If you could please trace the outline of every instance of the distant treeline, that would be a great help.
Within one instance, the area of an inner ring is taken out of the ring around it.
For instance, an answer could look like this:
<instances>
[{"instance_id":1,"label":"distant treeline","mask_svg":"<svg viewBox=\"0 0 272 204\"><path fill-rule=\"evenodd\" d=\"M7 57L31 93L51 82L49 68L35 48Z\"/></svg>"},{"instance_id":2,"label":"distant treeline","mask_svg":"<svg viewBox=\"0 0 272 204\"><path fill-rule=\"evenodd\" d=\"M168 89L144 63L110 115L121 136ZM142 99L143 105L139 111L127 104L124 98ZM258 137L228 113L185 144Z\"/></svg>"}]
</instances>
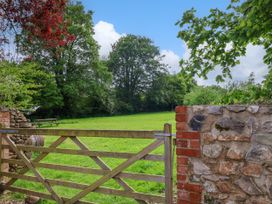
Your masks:
<instances>
[{"instance_id":1,"label":"distant treeline","mask_svg":"<svg viewBox=\"0 0 272 204\"><path fill-rule=\"evenodd\" d=\"M101 60L98 53L99 47L93 37L94 33L93 29L92 12L85 12L83 5L79 3L70 3L65 9L65 17L69 23L67 27L68 32L74 37L73 41L61 46L44 46L42 41L38 38L29 39L28 35L23 31L15 37L18 53L27 57L21 62L12 62L8 59L0 61L0 106L20 109L40 117L58 116L63 117L77 117L93 115L104 115L143 112L173 110L176 105L248 103L269 102L272 94L271 73L262 84L256 84L252 75L248 81L230 84L224 88L217 86L211 86L205 87L197 85L193 78L182 74L170 74L167 70L167 65L161 63L161 56L159 48L149 39L143 36L127 35L119 39L112 47L112 50L107 60Z\"/></svg>"}]
</instances>

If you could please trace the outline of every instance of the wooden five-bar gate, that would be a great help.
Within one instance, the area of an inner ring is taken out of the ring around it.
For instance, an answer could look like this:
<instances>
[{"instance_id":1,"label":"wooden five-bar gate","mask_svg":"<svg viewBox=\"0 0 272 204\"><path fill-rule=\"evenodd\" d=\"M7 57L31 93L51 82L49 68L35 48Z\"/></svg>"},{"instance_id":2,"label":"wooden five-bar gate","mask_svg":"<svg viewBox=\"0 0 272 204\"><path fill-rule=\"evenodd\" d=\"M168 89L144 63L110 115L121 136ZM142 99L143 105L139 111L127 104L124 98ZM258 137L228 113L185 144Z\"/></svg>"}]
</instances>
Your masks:
<instances>
[{"instance_id":1,"label":"wooden five-bar gate","mask_svg":"<svg viewBox=\"0 0 272 204\"><path fill-rule=\"evenodd\" d=\"M92 130L48 129L12 129L8 128L0 129L1 140L0 144L1 158L1 178L5 178L1 185L2 190L7 190L11 191L39 197L45 199L53 200L57 203L70 204L76 203L83 204L91 204L92 202L81 201L83 197L92 192L110 195L121 196L134 199L138 204L157 203L173 204L173 176L172 172L173 168L172 139L171 125L165 123L163 131L132 131L110 130ZM124 139L126 138L135 139L149 139L154 141L136 153L93 151L79 139L82 137L116 138ZM61 180L44 178L37 168L42 168L74 172L86 174L92 174L102 176L90 185ZM100 168L96 169L91 168L45 163L40 163L49 153L55 153L73 155L79 155L88 157L96 163ZM137 192L124 181L124 179L130 179L147 181L165 183L165 190L164 195L157 195ZM139 160L147 160L151 162L164 162L164 175L154 175L139 173L126 172L125 170ZM47 147L38 147L26 145L19 145L14 143L11 136L11 135L42 135L46 137L57 136L57 140L52 143ZM48 193L42 193L12 185L19 179L34 182L38 182L44 186ZM71 198L62 197L56 193L52 186L60 186L82 190ZM111 169L102 159L104 157L117 158L126 159L116 167ZM114 179L124 190L119 190L101 186L110 179ZM67 138L80 148L76 149L58 148ZM6 171L9 168L4 168L6 164L16 164L24 167L15 173ZM19 159L10 159L5 156L5 150L10 149L18 155ZM159 155L150 153L162 145L164 145L164 155ZM24 152L39 152L40 154L33 159L29 159ZM27 175L27 172L32 172L34 176Z\"/></svg>"}]
</instances>

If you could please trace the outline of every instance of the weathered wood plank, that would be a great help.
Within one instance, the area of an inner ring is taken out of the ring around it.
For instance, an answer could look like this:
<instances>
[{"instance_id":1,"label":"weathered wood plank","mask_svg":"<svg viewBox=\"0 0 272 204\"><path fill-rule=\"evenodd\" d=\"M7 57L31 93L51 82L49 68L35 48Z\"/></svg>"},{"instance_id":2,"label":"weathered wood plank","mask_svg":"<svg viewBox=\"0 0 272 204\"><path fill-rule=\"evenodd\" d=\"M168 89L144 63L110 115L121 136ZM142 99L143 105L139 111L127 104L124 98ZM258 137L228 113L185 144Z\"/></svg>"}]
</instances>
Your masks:
<instances>
[{"instance_id":1,"label":"weathered wood plank","mask_svg":"<svg viewBox=\"0 0 272 204\"><path fill-rule=\"evenodd\" d=\"M57 203L62 204L63 204L63 200L59 197L53 189L46 181L40 173L35 169L30 161L23 153L18 150L15 144L10 138L9 136L5 137L4 138L12 148L15 153L22 159L25 164L34 174L40 182L41 182L51 195L52 197Z\"/></svg>"},{"instance_id":2,"label":"weathered wood plank","mask_svg":"<svg viewBox=\"0 0 272 204\"><path fill-rule=\"evenodd\" d=\"M54 164L44 163L32 162L35 167L38 168L43 168L56 170L72 172L87 174L100 175L104 175L110 172L110 170L96 169L89 168L83 167L70 166ZM164 183L165 179L164 180L164 176L156 175L145 174L135 173L122 172L115 177L118 178L123 178L135 180L139 180L155 182ZM14 159L2 159L3 163L15 164L23 166L25 166L24 162L20 160Z\"/></svg>"},{"instance_id":3,"label":"weathered wood plank","mask_svg":"<svg viewBox=\"0 0 272 204\"><path fill-rule=\"evenodd\" d=\"M42 129L34 128L36 129L20 128L0 128L0 133L11 134L32 135L36 135L57 136L68 136L89 137L95 137L116 138L124 138L145 139L154 139L154 135L159 133L163 133L160 131L144 131L122 130L92 130L60 129Z\"/></svg>"},{"instance_id":4,"label":"weathered wood plank","mask_svg":"<svg viewBox=\"0 0 272 204\"><path fill-rule=\"evenodd\" d=\"M104 194L110 195L121 196L136 199L142 199L151 202L159 203L163 203L165 198L162 196L149 194L134 192L125 191L103 187L100 187L96 189L95 188L94 192ZM51 179L45 179L52 185L56 185L66 187L83 190L89 186L90 185L85 184L81 184L72 182L59 180ZM4 176L25 180L33 182L39 182L39 181L36 177L23 175L12 173L3 173Z\"/></svg>"},{"instance_id":5,"label":"weathered wood plank","mask_svg":"<svg viewBox=\"0 0 272 204\"><path fill-rule=\"evenodd\" d=\"M64 203L68 204L72 204L79 200L86 195L94 190L107 181L121 172L128 167L134 163L138 160L139 160L147 154L155 149L160 146L163 142L162 140L156 140L156 141L152 143L146 147L142 150L137 153L137 154L126 161L122 163L111 171L109 174L105 175L92 184L87 188L86 188L81 192L77 194L68 201Z\"/></svg>"},{"instance_id":6,"label":"weathered wood plank","mask_svg":"<svg viewBox=\"0 0 272 204\"><path fill-rule=\"evenodd\" d=\"M26 151L30 151L46 153L56 153L61 154L78 155L82 156L101 157L107 157L114 158L127 159L132 157L136 155L136 153L115 152L92 151L85 150L65 149L60 148L44 147L40 147L24 145L17 145L17 148L20 150ZM162 155L158 155L153 154L149 155L146 155L146 156L142 158L142 160L155 161L164 161L164 157ZM8 145L2 145L2 148L12 148Z\"/></svg>"}]
</instances>

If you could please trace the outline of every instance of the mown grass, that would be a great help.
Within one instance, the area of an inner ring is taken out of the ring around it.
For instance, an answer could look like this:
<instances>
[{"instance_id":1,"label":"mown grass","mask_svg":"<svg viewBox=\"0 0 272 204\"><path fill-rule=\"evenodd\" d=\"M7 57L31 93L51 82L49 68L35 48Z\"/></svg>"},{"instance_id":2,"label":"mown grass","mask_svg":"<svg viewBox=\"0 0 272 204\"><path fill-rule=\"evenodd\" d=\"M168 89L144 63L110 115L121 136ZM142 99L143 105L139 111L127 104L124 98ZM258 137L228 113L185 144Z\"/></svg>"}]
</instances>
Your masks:
<instances>
[{"instance_id":1,"label":"mown grass","mask_svg":"<svg viewBox=\"0 0 272 204\"><path fill-rule=\"evenodd\" d=\"M174 112L162 112L158 113L139 114L123 116L103 117L97 117L77 119L72 119L60 120L61 124L57 128L89 129L120 130L163 130L163 123L171 123L173 126L173 130L175 129ZM119 139L97 138L80 138L80 140L86 144L91 150L106 151L129 152L137 152L152 142L152 140L134 139ZM90 158L82 156L78 156L58 154L50 154L41 162L49 163L69 165L94 168L100 168ZM52 170L44 169L38 169L43 176L47 178L57 179L86 184L90 184L101 176L90 175ZM139 161L125 170L128 172L147 173L157 175L163 175L164 171L163 163L159 162ZM117 196L109 196L96 193L92 193L83 198L83 200L104 204L133 204L137 203L131 199ZM131 180L126 179L125 181L138 192L157 194L163 194L165 185L157 183ZM14 185L41 192L46 192L43 186L36 183L19 180ZM53 186L54 189L60 196L71 197L80 191L77 190L56 186ZM102 158L104 162L112 168L117 166L125 160L121 159ZM59 147L66 148L79 149L71 140L67 140ZM123 189L113 180L108 181L102 186L118 189ZM49 145L57 139L57 137L47 137L45 141L47 147ZM162 147L151 153L160 154L164 151ZM47 204L55 202L44 200L40 203ZM22 196L16 193L16 197L20 197Z\"/></svg>"}]
</instances>

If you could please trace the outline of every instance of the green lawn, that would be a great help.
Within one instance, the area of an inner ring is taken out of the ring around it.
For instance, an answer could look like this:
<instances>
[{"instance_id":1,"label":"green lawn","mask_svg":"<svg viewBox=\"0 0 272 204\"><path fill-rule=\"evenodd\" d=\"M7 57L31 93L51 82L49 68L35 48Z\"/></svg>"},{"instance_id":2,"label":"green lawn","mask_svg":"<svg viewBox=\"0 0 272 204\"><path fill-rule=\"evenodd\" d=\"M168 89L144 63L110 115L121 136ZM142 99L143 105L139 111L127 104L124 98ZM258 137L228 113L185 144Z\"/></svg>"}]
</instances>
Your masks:
<instances>
[{"instance_id":1,"label":"green lawn","mask_svg":"<svg viewBox=\"0 0 272 204\"><path fill-rule=\"evenodd\" d=\"M163 123L171 123L175 129L174 112L163 112L161 113L157 113L139 114L123 116L103 117L98 117L75 119L60 120L61 124L57 128L90 129L143 130L163 130ZM106 151L129 152L137 152L152 142L152 140L134 139L119 139L97 138L80 138L80 140L93 150ZM82 156L77 156L54 154L49 154L42 162L77 166L95 168L99 168L90 158ZM76 182L86 184L90 184L100 177L100 176L82 174L78 173L73 173L44 169L38 169L44 177ZM163 175L164 170L162 162L139 161L125 170L129 172L145 173L159 175ZM95 193L91 193L84 198L83 200L91 201L96 203L107 204L133 204L137 202L123 197L111 196ZM158 194L162 194L164 191L164 185L158 183L129 180L125 180L129 185L139 192ZM44 188L36 183L27 182L20 180L15 183L14 185L42 192L46 192ZM62 196L71 197L80 191L62 187L54 186L54 190ZM102 158L104 162L113 168L125 160L122 159ZM63 148L68 148L79 149L70 140L66 140L64 144L59 147ZM102 186L118 189L121 189L119 185L113 180L109 181ZM57 137L48 137L46 140L46 146L52 143ZM163 152L163 148L160 148L151 153L159 154ZM53 203L55 202L45 200L40 203ZM22 196L17 194L16 194L16 196Z\"/></svg>"}]
</instances>

